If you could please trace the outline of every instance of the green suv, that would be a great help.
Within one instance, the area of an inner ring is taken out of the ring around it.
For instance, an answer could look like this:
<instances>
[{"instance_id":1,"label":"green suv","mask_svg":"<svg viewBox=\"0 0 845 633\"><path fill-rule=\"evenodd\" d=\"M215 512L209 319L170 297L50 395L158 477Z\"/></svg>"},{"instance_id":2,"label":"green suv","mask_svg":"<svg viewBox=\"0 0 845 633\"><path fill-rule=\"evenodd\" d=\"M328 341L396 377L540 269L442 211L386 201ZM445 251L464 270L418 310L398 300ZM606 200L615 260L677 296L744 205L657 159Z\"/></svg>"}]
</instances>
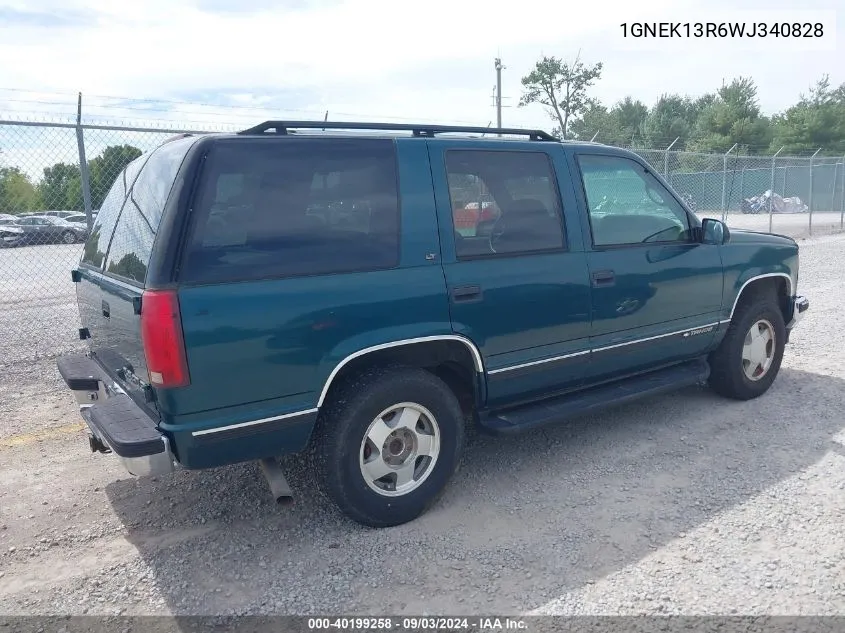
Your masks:
<instances>
[{"instance_id":1,"label":"green suv","mask_svg":"<svg viewBox=\"0 0 845 633\"><path fill-rule=\"evenodd\" d=\"M270 121L240 133L177 137L136 159L118 176L101 207L77 268L73 272L87 354L60 358L59 370L80 404L92 450L117 455L134 476L215 467L251 460L259 462L278 501L292 496L276 456L306 452L324 492L352 519L371 526L397 525L419 516L444 488L461 460L466 423L499 435L515 433L595 409L689 385L707 382L719 395L742 400L765 394L777 375L790 331L810 305L797 294L798 245L787 237L729 229L715 218L701 221L638 155L593 143L562 142L541 131L421 125ZM497 213L492 227L456 230L455 222L472 199L494 204Z\"/></svg>"}]
</instances>

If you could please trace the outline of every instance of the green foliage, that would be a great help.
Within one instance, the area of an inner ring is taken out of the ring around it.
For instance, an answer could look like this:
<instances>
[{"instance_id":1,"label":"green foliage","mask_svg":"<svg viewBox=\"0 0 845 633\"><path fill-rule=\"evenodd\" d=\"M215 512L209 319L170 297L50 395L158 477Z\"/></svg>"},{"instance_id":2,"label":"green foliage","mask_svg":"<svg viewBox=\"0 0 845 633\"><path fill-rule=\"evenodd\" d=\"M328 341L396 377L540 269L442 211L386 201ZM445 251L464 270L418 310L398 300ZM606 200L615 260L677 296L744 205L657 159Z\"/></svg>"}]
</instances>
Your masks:
<instances>
[{"instance_id":1,"label":"green foliage","mask_svg":"<svg viewBox=\"0 0 845 633\"><path fill-rule=\"evenodd\" d=\"M41 199L38 191L28 176L16 167L5 167L0 169L0 213L16 214L41 209Z\"/></svg>"},{"instance_id":2,"label":"green foliage","mask_svg":"<svg viewBox=\"0 0 845 633\"><path fill-rule=\"evenodd\" d=\"M81 174L78 166L65 163L57 163L51 167L45 168L43 177L38 186L41 198L47 209L80 211L84 209L81 186Z\"/></svg>"},{"instance_id":3,"label":"green foliage","mask_svg":"<svg viewBox=\"0 0 845 633\"><path fill-rule=\"evenodd\" d=\"M590 140L598 133L603 143L615 145L633 145L640 136L643 123L648 114L648 107L641 102L627 97L622 101L616 104L609 110L595 100L590 100L582 115L571 123L571 131L570 138L578 140Z\"/></svg>"},{"instance_id":4,"label":"green foliage","mask_svg":"<svg viewBox=\"0 0 845 633\"><path fill-rule=\"evenodd\" d=\"M683 149L691 138L695 120L700 107L697 102L687 97L676 95L662 95L651 109L642 123L640 140L635 146L654 148L666 147L678 138L675 149Z\"/></svg>"},{"instance_id":5,"label":"green foliage","mask_svg":"<svg viewBox=\"0 0 845 633\"><path fill-rule=\"evenodd\" d=\"M750 154L766 152L772 138L770 121L761 115L755 82L748 78L738 78L720 89L717 96L699 112L694 131L694 138L689 145L690 150L708 153L724 153L737 144L739 150Z\"/></svg>"},{"instance_id":6,"label":"green foliage","mask_svg":"<svg viewBox=\"0 0 845 633\"><path fill-rule=\"evenodd\" d=\"M761 112L755 82L749 77L738 77L716 91L696 98L675 94L663 94L651 108L629 96L610 108L588 95L587 90L601 74L601 63L590 69L575 65L570 70L556 57L544 57L522 81L526 89L520 105L537 102L547 106L554 121L567 132L563 137L590 141L595 135L598 142L637 149L664 149L674 142L673 149L705 153L723 154L736 144L738 154L771 154L783 147L783 155L808 155L821 148L821 155L842 156L845 152L845 84L832 88L826 74L810 89L810 93L784 112L768 117ZM578 90L569 110L570 119L560 104L566 102L564 78L572 76L576 67L581 69L584 80L577 84Z\"/></svg>"},{"instance_id":7,"label":"green foliage","mask_svg":"<svg viewBox=\"0 0 845 633\"><path fill-rule=\"evenodd\" d=\"M820 148L822 154L839 156L845 154L845 82L835 89L831 89L828 75L824 75L813 87L808 96L802 95L799 102L773 118L773 136L771 147L774 152L782 146L784 155L813 153Z\"/></svg>"},{"instance_id":8,"label":"green foliage","mask_svg":"<svg viewBox=\"0 0 845 633\"><path fill-rule=\"evenodd\" d=\"M44 169L42 177L38 183L33 183L29 176L16 167L8 167L0 168L0 213L10 213L15 214L33 211L60 210L82 211L84 207L80 168L76 165L60 162ZM120 172L133 160L142 154L141 150L131 145L107 146L100 155L89 161L90 184L93 210L97 210Z\"/></svg>"},{"instance_id":9,"label":"green foliage","mask_svg":"<svg viewBox=\"0 0 845 633\"><path fill-rule=\"evenodd\" d=\"M563 139L569 138L570 128L570 120L582 113L592 105L587 93L588 89L601 77L602 63L598 63L593 66L586 66L578 57L571 65L559 58L552 56L544 56L527 75L521 79L524 90L519 103L520 107L535 103L545 106L551 118L559 127L553 131Z\"/></svg>"}]
</instances>

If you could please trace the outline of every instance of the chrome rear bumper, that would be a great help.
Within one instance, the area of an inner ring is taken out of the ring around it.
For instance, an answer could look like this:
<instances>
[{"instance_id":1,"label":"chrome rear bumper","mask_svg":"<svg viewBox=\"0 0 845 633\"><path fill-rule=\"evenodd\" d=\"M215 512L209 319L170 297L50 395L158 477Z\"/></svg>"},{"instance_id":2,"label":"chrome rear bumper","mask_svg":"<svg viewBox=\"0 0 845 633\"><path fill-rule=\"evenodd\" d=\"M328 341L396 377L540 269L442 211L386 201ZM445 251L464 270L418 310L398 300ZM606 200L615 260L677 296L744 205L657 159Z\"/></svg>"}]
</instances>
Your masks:
<instances>
[{"instance_id":1,"label":"chrome rear bumper","mask_svg":"<svg viewBox=\"0 0 845 633\"><path fill-rule=\"evenodd\" d=\"M157 429L157 423L148 412L140 407L116 384L112 381L92 358L80 354L59 359L58 365L60 373L79 404L81 414L88 428L89 445L93 452L114 453L129 473L135 476L162 475L172 472L179 467L171 448L169 439Z\"/></svg>"},{"instance_id":2,"label":"chrome rear bumper","mask_svg":"<svg viewBox=\"0 0 845 633\"><path fill-rule=\"evenodd\" d=\"M90 413L91 405L80 406L80 412L87 426L87 431L92 452L106 452L114 454L119 460L128 473L134 476L155 476L168 474L177 470L177 462L172 452L168 438L162 435L161 439L162 445L160 452L150 454L134 456L127 456L119 454L109 443L91 419ZM105 451L97 447L104 447Z\"/></svg>"}]
</instances>

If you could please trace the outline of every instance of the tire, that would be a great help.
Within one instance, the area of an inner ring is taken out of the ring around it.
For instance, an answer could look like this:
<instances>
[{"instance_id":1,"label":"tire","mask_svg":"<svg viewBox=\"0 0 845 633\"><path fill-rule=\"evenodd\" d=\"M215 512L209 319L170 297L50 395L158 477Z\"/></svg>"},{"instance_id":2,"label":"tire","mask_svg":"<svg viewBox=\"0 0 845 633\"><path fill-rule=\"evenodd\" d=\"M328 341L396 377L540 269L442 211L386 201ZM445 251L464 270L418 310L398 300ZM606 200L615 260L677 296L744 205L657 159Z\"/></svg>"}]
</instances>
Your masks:
<instances>
[{"instance_id":1,"label":"tire","mask_svg":"<svg viewBox=\"0 0 845 633\"><path fill-rule=\"evenodd\" d=\"M369 369L343 384L319 415L311 443L310 460L320 490L345 514L356 522L372 527L389 527L409 522L424 513L442 492L459 465L464 443L464 426L462 410L455 395L443 381L425 370L415 368L393 367ZM411 435L399 419L412 420L418 412L419 418ZM400 471L405 475L405 493L395 489ZM391 431L377 452L372 436L382 439L386 431ZM380 471L389 473L380 479L373 478ZM414 476L409 481L408 473L412 471Z\"/></svg>"},{"instance_id":2,"label":"tire","mask_svg":"<svg viewBox=\"0 0 845 633\"><path fill-rule=\"evenodd\" d=\"M71 231L64 231L60 237L62 243L67 244L73 244L77 242L76 234Z\"/></svg>"},{"instance_id":3,"label":"tire","mask_svg":"<svg viewBox=\"0 0 845 633\"><path fill-rule=\"evenodd\" d=\"M770 388L780 369L785 346L786 330L782 313L773 294L754 296L740 302L727 332L719 347L711 354L709 360L711 371L709 382L712 389L722 396L738 400L748 400L761 396ZM750 340L753 327L763 342L752 343L746 350L746 342ZM766 361L755 365L764 356ZM768 335L772 338L771 342L765 342Z\"/></svg>"}]
</instances>

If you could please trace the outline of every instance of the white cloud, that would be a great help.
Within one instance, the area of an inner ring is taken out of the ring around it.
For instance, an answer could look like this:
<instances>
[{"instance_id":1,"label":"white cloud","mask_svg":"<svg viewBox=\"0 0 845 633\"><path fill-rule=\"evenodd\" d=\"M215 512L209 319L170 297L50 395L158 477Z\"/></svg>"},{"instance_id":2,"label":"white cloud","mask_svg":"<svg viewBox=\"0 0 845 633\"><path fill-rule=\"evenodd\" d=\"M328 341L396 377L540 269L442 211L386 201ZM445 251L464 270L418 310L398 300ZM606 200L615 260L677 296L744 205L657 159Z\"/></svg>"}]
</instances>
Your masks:
<instances>
[{"instance_id":1,"label":"white cloud","mask_svg":"<svg viewBox=\"0 0 845 633\"><path fill-rule=\"evenodd\" d=\"M118 95L137 98L180 99L203 93L212 101L216 90L230 93L230 100L246 108L274 104L275 111L245 110L238 112L198 106L180 106L181 113L166 115L201 122L227 118L238 124L278 113L312 119L328 109L332 118L366 118L421 119L486 124L494 118L491 95L495 77L492 59L500 52L507 67L503 76L506 105L515 106L520 92L519 79L542 53L573 58L580 49L586 62L604 61L605 72L594 93L608 103L630 94L650 103L663 91L698 94L714 89L724 80L743 74L756 78L765 110L784 108L826 71L835 84L845 81L845 71L836 52L813 50L809 43L759 42L757 52L727 40L638 44L622 40L619 25L623 21L711 20L730 19L730 1L655 0L567 3L544 0L458 0L352 0L336 3L318 1L309 10L301 0L291 9L261 9L271 3L258 3L255 11L202 12L198 0L148 0L129 3L98 0L0 2L2 7L59 15L69 11L92 16L89 23L46 28L10 23L0 27L0 86L72 94L79 90L88 95ZM541 108L505 109L504 124L551 127ZM749 0L743 18L764 22L776 18L777 0ZM136 109L92 108L91 112L135 119L165 116ZM19 103L6 109L34 109L31 104ZM825 0L815 6L834 7L838 0ZM86 97L90 105L115 102ZM836 43L832 37L822 41L826 47ZM59 109L46 103L39 110ZM842 16L836 26L842 32Z\"/></svg>"}]
</instances>

